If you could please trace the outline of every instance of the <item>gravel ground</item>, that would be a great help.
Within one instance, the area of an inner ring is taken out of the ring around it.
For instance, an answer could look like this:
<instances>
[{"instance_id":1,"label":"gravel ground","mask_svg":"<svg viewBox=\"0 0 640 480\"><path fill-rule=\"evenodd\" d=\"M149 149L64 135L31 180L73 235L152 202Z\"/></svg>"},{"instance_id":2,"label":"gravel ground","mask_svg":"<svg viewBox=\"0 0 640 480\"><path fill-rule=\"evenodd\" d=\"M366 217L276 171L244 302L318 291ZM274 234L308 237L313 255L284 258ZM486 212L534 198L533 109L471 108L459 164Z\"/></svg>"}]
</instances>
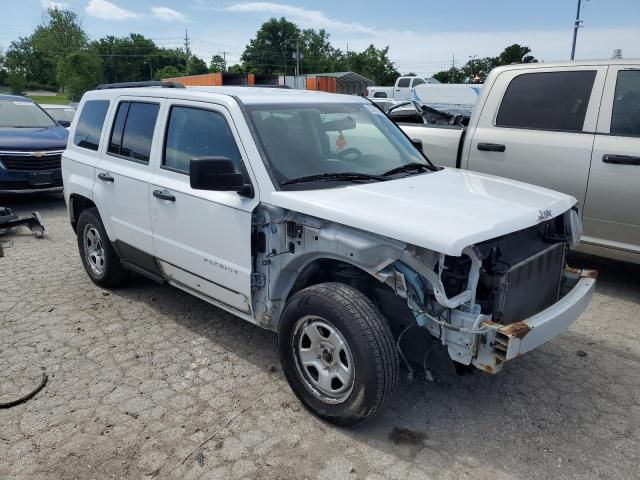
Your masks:
<instances>
[{"instance_id":1,"label":"gravel ground","mask_svg":"<svg viewBox=\"0 0 640 480\"><path fill-rule=\"evenodd\" d=\"M534 352L512 362L497 377L479 373L456 378L441 372L436 382L402 382L398 395L381 417L354 429L337 429L308 414L290 391L278 365L275 335L236 318L178 290L136 277L128 287L108 292L93 285L84 272L61 198L53 196L0 199L0 203L24 213L37 208L45 218L47 237L39 241L23 230L4 236L5 258L0 258L0 403L29 392L46 371L50 379L42 391L21 405L0 410L0 478L47 479L169 478L360 479L484 478L491 479L639 479L640 422L640 266L604 261L590 256L573 256L572 264L600 269L600 279L591 307L568 332Z\"/></svg>"}]
</instances>

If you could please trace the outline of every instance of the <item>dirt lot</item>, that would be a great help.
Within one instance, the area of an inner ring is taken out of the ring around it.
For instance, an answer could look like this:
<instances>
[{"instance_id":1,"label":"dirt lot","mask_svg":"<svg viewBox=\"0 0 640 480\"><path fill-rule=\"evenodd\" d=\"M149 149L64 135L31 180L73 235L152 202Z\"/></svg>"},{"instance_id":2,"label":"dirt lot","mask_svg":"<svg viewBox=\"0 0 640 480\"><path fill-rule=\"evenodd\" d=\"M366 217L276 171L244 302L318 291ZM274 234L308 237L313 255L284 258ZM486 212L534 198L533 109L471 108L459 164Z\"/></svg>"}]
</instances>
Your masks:
<instances>
[{"instance_id":1,"label":"dirt lot","mask_svg":"<svg viewBox=\"0 0 640 480\"><path fill-rule=\"evenodd\" d=\"M5 237L5 258L0 258L0 403L13 399L30 390L46 370L50 381L35 397L16 407L0 410L0 478L48 479L167 478L363 479L480 478L493 479L630 479L640 477L640 267L582 256L572 258L573 264L596 267L601 273L596 295L587 313L565 334L511 364L497 377L479 373L458 378L442 374L437 382L402 382L398 396L381 417L355 429L337 429L307 414L290 391L278 365L275 335L242 321L180 291L138 277L126 288L109 292L92 285L83 269L61 199L53 196L0 200L22 212L37 208L46 220L47 238L38 241L23 230Z\"/></svg>"}]
</instances>

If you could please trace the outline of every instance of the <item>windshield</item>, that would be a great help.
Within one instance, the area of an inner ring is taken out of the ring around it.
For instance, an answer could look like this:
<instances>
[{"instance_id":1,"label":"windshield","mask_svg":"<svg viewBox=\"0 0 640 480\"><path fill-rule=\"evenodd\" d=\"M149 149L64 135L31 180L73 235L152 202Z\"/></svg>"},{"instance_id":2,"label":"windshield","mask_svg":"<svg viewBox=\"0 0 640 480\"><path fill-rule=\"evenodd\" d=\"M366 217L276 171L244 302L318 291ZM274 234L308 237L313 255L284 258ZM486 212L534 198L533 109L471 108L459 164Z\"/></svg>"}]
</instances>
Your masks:
<instances>
[{"instance_id":1,"label":"windshield","mask_svg":"<svg viewBox=\"0 0 640 480\"><path fill-rule=\"evenodd\" d=\"M402 132L374 105L355 103L335 103L317 104L305 103L282 105L247 105L251 121L257 133L258 139L264 150L272 173L282 188L324 188L349 183L350 179L336 179L329 182L306 183L302 185L291 185L293 180L308 176L346 173L378 176L400 166L417 163L427 165L426 161Z\"/></svg>"},{"instance_id":2,"label":"windshield","mask_svg":"<svg viewBox=\"0 0 640 480\"><path fill-rule=\"evenodd\" d=\"M72 108L44 108L49 115L56 121L64 121L71 122L74 118L75 114L75 110Z\"/></svg>"},{"instance_id":3,"label":"windshield","mask_svg":"<svg viewBox=\"0 0 640 480\"><path fill-rule=\"evenodd\" d=\"M0 127L4 127L25 128L29 127L38 128L49 128L57 125L42 109L33 102L16 100L0 100Z\"/></svg>"}]
</instances>

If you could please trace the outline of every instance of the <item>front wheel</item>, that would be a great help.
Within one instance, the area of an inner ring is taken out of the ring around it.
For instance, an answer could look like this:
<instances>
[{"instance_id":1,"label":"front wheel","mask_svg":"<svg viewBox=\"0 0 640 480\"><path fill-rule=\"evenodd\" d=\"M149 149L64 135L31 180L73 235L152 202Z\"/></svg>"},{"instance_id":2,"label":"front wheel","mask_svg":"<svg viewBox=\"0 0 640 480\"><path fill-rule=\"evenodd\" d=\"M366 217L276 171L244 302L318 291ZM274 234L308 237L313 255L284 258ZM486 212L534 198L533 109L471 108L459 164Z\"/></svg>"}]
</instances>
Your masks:
<instances>
[{"instance_id":1,"label":"front wheel","mask_svg":"<svg viewBox=\"0 0 640 480\"><path fill-rule=\"evenodd\" d=\"M397 386L399 374L399 362L392 333L386 320L372 302L358 290L340 283L322 283L305 289L297 293L287 302L281 319L278 338L280 358L285 375L295 394L311 412L330 422L340 425L353 425L375 415L393 395Z\"/></svg>"}]
</instances>

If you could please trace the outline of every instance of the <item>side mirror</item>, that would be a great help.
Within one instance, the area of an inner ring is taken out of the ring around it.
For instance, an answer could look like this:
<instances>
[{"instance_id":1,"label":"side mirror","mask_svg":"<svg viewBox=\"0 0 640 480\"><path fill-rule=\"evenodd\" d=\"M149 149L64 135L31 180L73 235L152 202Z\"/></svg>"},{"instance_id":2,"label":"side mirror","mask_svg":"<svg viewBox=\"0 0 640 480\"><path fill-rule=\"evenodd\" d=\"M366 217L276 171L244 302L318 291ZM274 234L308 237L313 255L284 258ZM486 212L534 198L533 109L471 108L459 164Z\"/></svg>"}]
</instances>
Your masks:
<instances>
[{"instance_id":1,"label":"side mirror","mask_svg":"<svg viewBox=\"0 0 640 480\"><path fill-rule=\"evenodd\" d=\"M229 158L220 156L210 157L198 157L191 159L189 171L191 188L199 190L222 191L235 191L242 195L252 198L254 194L253 187L249 184L245 184L245 177L242 173L236 172L234 164Z\"/></svg>"},{"instance_id":2,"label":"side mirror","mask_svg":"<svg viewBox=\"0 0 640 480\"><path fill-rule=\"evenodd\" d=\"M58 125L66 128L70 127L71 123L70 121L66 120L60 120L56 123L58 123Z\"/></svg>"},{"instance_id":3,"label":"side mirror","mask_svg":"<svg viewBox=\"0 0 640 480\"><path fill-rule=\"evenodd\" d=\"M421 152L423 152L423 144L421 140L419 139L411 139L411 142L414 146L417 149Z\"/></svg>"}]
</instances>

